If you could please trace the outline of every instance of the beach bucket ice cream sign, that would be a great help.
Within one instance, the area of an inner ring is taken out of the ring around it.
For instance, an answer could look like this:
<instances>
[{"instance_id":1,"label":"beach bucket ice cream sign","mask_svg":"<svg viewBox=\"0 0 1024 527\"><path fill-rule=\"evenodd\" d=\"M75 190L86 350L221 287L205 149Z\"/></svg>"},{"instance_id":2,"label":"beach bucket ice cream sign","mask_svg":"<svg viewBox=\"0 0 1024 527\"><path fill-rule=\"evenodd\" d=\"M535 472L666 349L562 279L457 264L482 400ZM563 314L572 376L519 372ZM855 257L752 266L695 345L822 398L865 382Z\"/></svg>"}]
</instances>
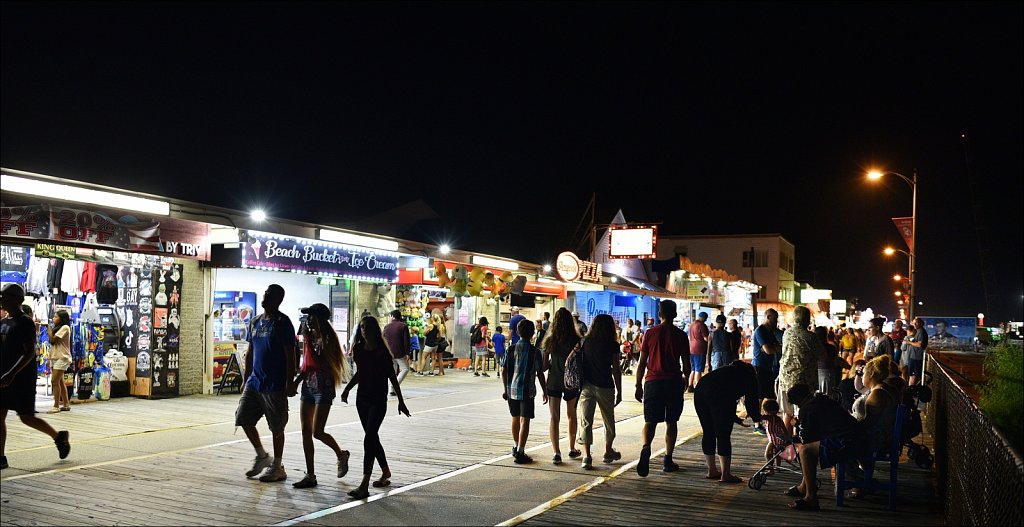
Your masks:
<instances>
[{"instance_id":1,"label":"beach bucket ice cream sign","mask_svg":"<svg viewBox=\"0 0 1024 527\"><path fill-rule=\"evenodd\" d=\"M366 281L395 282L398 277L398 254L391 252L308 239L290 237L249 231L246 235L246 242L243 246L242 267L269 270L288 271L307 274L318 274Z\"/></svg>"}]
</instances>

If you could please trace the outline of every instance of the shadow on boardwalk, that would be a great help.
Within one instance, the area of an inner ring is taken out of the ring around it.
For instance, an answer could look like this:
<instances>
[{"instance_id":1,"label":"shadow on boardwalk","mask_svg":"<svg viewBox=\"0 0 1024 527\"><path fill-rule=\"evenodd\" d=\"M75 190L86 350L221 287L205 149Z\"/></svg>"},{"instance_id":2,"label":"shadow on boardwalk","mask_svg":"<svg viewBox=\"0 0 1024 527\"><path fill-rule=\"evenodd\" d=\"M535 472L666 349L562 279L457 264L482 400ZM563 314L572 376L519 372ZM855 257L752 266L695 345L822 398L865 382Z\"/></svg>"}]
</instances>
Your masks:
<instances>
[{"instance_id":1,"label":"shadow on boardwalk","mask_svg":"<svg viewBox=\"0 0 1024 527\"><path fill-rule=\"evenodd\" d=\"M899 486L896 512L889 512L887 494L874 494L861 499L845 499L843 507L836 507L834 481L828 471L819 470L822 487L819 493L821 511L791 511L787 506L793 499L781 494L790 486L799 483L799 475L782 473L771 476L760 490L752 490L746 484L726 485L704 479L705 469L699 436L676 449L675 459L684 469L671 475L660 472L660 457L652 458L650 476L641 479L632 469L576 497L527 520L523 525L577 525L582 523L594 525L865 525L880 526L943 525L942 508L936 493L936 472L922 469L904 458L899 467ZM763 464L764 438L751 434L748 428L736 428L733 434L733 469L745 480Z\"/></svg>"}]
</instances>

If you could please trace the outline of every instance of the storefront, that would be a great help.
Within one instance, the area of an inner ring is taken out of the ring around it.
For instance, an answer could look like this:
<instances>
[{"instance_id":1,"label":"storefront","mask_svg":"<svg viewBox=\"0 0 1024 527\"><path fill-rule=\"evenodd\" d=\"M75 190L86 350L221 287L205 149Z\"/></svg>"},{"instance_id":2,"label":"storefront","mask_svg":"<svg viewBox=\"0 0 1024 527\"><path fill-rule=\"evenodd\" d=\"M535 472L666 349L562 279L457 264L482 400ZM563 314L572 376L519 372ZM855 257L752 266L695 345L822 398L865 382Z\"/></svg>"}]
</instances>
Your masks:
<instances>
[{"instance_id":1,"label":"storefront","mask_svg":"<svg viewBox=\"0 0 1024 527\"><path fill-rule=\"evenodd\" d=\"M270 284L279 284L286 293L279 311L290 317L297 331L302 319L301 309L318 302L328 306L332 314L332 324L347 351L361 316L373 316L383 325L388 322L390 312L396 308L396 283L398 276L399 254L390 251L250 230L239 233L240 244L215 246L211 275L212 308L208 347L213 350L207 365L208 379L207 392L218 390L233 354L239 364L243 365L249 321L262 312L261 304L265 290Z\"/></svg>"},{"instance_id":2,"label":"storefront","mask_svg":"<svg viewBox=\"0 0 1024 527\"><path fill-rule=\"evenodd\" d=\"M40 357L37 371L43 376L50 376L49 345L50 324L57 311L68 311L72 321L72 367L65 379L80 400L131 395L158 398L199 392L201 388L203 348L200 333L203 308L195 289L203 287L198 261L210 258L209 224L165 217L151 218L115 211L44 203L1 208L5 280L24 285L39 328Z\"/></svg>"}]
</instances>

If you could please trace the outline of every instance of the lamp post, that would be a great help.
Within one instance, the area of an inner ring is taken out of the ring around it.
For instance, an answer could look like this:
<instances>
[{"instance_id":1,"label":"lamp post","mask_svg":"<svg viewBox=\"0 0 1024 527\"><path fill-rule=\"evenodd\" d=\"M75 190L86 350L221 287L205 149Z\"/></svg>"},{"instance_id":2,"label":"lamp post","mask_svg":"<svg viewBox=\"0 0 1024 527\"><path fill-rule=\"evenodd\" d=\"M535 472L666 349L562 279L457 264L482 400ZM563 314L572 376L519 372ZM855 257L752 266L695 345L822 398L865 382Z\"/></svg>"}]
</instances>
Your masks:
<instances>
[{"instance_id":1,"label":"lamp post","mask_svg":"<svg viewBox=\"0 0 1024 527\"><path fill-rule=\"evenodd\" d=\"M912 190L912 200L911 251L908 253L901 251L909 256L909 278L910 282L909 309L908 319L913 322L916 304L916 268L915 261L916 241L917 228L916 227L917 179L917 172L915 168L910 178L896 172L873 170L868 173L868 178L872 180L878 180L887 175L893 175L898 177L910 186Z\"/></svg>"},{"instance_id":2,"label":"lamp post","mask_svg":"<svg viewBox=\"0 0 1024 527\"><path fill-rule=\"evenodd\" d=\"M898 252L908 257L909 276L913 276L913 251L909 252L891 247L887 247L882 251L886 256L890 256ZM913 321L913 302L914 298L913 289L913 280L908 280L911 290L905 300L910 307L908 312L910 321ZM895 275L894 279L902 281L902 277L896 279L900 275ZM896 296L900 296L898 290Z\"/></svg>"}]
</instances>

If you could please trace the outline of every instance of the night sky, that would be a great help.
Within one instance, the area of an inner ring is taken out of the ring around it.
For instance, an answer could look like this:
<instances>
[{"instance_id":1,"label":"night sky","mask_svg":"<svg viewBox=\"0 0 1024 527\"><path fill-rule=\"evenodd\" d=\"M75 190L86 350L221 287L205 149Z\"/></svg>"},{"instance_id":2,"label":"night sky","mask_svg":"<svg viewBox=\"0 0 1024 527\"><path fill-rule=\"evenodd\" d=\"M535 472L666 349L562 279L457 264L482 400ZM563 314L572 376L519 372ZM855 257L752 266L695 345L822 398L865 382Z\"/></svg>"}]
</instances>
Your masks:
<instances>
[{"instance_id":1,"label":"night sky","mask_svg":"<svg viewBox=\"0 0 1024 527\"><path fill-rule=\"evenodd\" d=\"M1022 3L918 3L548 3L122 4L2 4L2 166L240 209L263 205L271 216L335 224L355 221L420 198L442 216L404 233L412 239L542 263L570 246L572 230L596 190L599 223L606 223L620 207L629 221L660 221L662 234L781 233L796 245L796 276L893 317L892 275L906 270L906 259L881 256L886 244L906 249L890 217L911 215L911 189L894 177L872 185L862 175L872 165L919 177L918 293L922 315L970 316L988 309L989 321L1022 318L1022 70ZM997 300L986 309L977 228L984 236ZM961 133L969 137L970 166Z\"/></svg>"}]
</instances>

